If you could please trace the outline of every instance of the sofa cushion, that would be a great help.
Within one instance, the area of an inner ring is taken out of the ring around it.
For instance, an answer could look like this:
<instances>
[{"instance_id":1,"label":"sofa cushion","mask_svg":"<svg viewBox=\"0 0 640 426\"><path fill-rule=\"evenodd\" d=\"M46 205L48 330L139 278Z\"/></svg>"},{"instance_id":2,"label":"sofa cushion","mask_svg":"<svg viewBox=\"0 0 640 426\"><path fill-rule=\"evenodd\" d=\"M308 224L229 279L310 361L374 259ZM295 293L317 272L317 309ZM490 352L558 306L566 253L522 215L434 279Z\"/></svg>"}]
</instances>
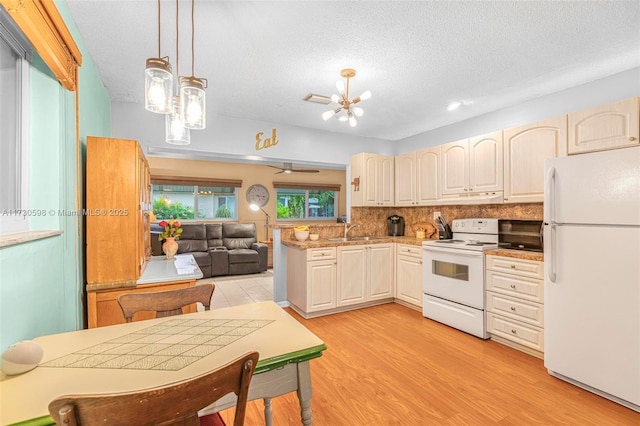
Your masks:
<instances>
[{"instance_id":1,"label":"sofa cushion","mask_svg":"<svg viewBox=\"0 0 640 426\"><path fill-rule=\"evenodd\" d=\"M235 223L222 223L222 229L223 245L229 249L250 249L253 243L257 242L255 223L249 223L241 224Z\"/></svg>"},{"instance_id":2,"label":"sofa cushion","mask_svg":"<svg viewBox=\"0 0 640 426\"><path fill-rule=\"evenodd\" d=\"M205 240L185 240L181 239L177 241L178 245L178 254L184 253L201 252L207 252L207 245Z\"/></svg>"},{"instance_id":3,"label":"sofa cushion","mask_svg":"<svg viewBox=\"0 0 640 426\"><path fill-rule=\"evenodd\" d=\"M232 249L228 251L229 260L229 264L244 263L258 263L259 258L258 257L258 252L254 250L248 249L244 249Z\"/></svg>"},{"instance_id":4,"label":"sofa cushion","mask_svg":"<svg viewBox=\"0 0 640 426\"><path fill-rule=\"evenodd\" d=\"M205 252L207 251L206 233L205 224L183 224L182 227L183 231L178 241L178 253Z\"/></svg>"}]
</instances>

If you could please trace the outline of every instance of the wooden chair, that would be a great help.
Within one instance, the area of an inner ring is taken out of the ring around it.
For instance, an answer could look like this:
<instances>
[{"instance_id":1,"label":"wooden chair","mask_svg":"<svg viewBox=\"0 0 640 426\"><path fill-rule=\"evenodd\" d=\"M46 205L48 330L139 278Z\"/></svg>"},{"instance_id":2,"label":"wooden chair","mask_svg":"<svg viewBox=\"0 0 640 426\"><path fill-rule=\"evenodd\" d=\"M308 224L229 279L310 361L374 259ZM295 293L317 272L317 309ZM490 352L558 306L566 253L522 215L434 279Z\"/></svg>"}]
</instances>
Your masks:
<instances>
[{"instance_id":1,"label":"wooden chair","mask_svg":"<svg viewBox=\"0 0 640 426\"><path fill-rule=\"evenodd\" d=\"M182 307L198 302L203 303L205 310L209 310L212 296L215 286L211 283L175 290L145 293L132 293L120 295L117 299L127 322L131 322L136 312L141 311L156 311L157 318L182 314Z\"/></svg>"},{"instance_id":2,"label":"wooden chair","mask_svg":"<svg viewBox=\"0 0 640 426\"><path fill-rule=\"evenodd\" d=\"M232 391L238 396L233 426L240 426L244 424L249 385L259 357L258 352L249 352L217 369L193 378L169 385L140 391L114 394L66 395L54 399L48 406L49 412L57 424L67 426L82 425L86 426L103 425L199 425L198 411L204 408Z\"/></svg>"}]
</instances>

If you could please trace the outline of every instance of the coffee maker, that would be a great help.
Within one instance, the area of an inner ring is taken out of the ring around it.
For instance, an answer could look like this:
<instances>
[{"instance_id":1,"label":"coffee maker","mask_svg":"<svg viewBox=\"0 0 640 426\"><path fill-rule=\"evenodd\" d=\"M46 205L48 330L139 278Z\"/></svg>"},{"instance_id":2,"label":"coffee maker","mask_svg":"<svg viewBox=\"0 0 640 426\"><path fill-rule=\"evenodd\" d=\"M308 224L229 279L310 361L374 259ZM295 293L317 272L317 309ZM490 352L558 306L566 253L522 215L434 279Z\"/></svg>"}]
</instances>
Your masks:
<instances>
[{"instance_id":1,"label":"coffee maker","mask_svg":"<svg viewBox=\"0 0 640 426\"><path fill-rule=\"evenodd\" d=\"M404 236L404 229L405 225L404 218L397 215L393 215L387 218L388 232L388 236Z\"/></svg>"}]
</instances>

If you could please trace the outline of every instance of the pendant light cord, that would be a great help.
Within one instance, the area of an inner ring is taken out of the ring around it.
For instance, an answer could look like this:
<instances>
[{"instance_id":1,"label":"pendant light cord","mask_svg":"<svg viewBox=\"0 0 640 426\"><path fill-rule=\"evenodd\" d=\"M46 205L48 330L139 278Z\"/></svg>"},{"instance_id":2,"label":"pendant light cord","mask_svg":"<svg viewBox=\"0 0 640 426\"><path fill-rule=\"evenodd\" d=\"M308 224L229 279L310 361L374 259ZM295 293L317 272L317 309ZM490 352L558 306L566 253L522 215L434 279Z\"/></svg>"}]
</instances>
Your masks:
<instances>
[{"instance_id":1,"label":"pendant light cord","mask_svg":"<svg viewBox=\"0 0 640 426\"><path fill-rule=\"evenodd\" d=\"M178 22L178 0L176 0L176 75L180 80L180 61L178 58L178 51L179 51L178 47L180 44L180 37L179 39L180 34Z\"/></svg>"},{"instance_id":2,"label":"pendant light cord","mask_svg":"<svg viewBox=\"0 0 640 426\"><path fill-rule=\"evenodd\" d=\"M158 58L161 58L161 19L160 12L161 14L160 0L158 0L158 48Z\"/></svg>"},{"instance_id":3,"label":"pendant light cord","mask_svg":"<svg viewBox=\"0 0 640 426\"><path fill-rule=\"evenodd\" d=\"M191 58L192 72L191 76L193 77L195 76L194 69L195 52L194 47L194 8L195 0L191 0L191 27L192 25L191 32L191 45L192 43L191 50L192 56Z\"/></svg>"}]
</instances>

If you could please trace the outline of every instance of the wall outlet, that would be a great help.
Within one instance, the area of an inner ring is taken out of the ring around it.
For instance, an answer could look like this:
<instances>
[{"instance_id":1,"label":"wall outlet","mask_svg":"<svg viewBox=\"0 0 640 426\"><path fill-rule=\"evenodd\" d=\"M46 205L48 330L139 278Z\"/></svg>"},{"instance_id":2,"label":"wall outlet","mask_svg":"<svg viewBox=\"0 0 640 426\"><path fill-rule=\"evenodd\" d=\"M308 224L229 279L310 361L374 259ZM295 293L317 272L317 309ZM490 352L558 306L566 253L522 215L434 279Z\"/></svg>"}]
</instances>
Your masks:
<instances>
[{"instance_id":1,"label":"wall outlet","mask_svg":"<svg viewBox=\"0 0 640 426\"><path fill-rule=\"evenodd\" d=\"M434 220L441 216L441 215L439 211L435 211L434 213L433 211L433 218Z\"/></svg>"}]
</instances>

